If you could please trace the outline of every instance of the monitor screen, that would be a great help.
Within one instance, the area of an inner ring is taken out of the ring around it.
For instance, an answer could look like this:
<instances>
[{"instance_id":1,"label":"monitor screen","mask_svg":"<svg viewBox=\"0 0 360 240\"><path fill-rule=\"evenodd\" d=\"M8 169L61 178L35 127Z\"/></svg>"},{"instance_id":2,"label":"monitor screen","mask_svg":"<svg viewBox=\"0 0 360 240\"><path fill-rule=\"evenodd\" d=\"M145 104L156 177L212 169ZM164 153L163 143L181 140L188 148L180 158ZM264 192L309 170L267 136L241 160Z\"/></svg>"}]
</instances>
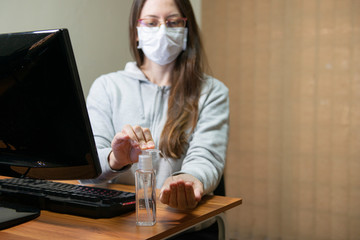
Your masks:
<instances>
[{"instance_id":1,"label":"monitor screen","mask_svg":"<svg viewBox=\"0 0 360 240\"><path fill-rule=\"evenodd\" d=\"M52 180L61 179L84 179L95 178L100 174L101 170L86 107L68 31L67 29L50 30L4 34L0 34L0 176L27 177Z\"/></svg>"}]
</instances>

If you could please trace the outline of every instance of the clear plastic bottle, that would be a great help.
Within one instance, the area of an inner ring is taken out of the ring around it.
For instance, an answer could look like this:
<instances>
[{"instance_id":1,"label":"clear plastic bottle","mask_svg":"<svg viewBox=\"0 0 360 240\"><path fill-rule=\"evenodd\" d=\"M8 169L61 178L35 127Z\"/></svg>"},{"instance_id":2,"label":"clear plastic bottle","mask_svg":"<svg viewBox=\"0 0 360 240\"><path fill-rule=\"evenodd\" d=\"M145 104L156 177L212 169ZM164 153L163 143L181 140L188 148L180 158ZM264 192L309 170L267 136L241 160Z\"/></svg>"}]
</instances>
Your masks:
<instances>
[{"instance_id":1,"label":"clear plastic bottle","mask_svg":"<svg viewBox=\"0 0 360 240\"><path fill-rule=\"evenodd\" d=\"M136 224L139 226L153 226L156 222L156 188L155 190L156 182L155 173L153 169L152 163L152 159L151 155L139 155L138 169L135 173L136 200Z\"/></svg>"}]
</instances>

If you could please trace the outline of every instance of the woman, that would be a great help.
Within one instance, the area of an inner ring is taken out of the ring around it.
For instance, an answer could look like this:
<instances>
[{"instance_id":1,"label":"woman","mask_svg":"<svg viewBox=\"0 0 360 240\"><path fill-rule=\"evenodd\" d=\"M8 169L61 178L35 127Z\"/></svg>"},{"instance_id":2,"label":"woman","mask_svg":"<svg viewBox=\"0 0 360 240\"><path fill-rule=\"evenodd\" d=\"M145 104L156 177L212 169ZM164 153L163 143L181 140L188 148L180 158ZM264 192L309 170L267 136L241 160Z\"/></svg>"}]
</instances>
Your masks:
<instances>
[{"instance_id":1,"label":"woman","mask_svg":"<svg viewBox=\"0 0 360 240\"><path fill-rule=\"evenodd\" d=\"M90 182L95 183L106 181L127 184L134 184L134 173L137 167L138 156L142 150L155 148L160 149L169 160L158 159L153 163L157 177L157 186L160 190L160 201L172 207L180 209L192 209L197 205L203 195L210 193L215 189L223 173L228 137L228 122L229 112L228 89L219 81L204 74L203 55L199 32L189 0L134 0L130 18L130 37L131 49L136 62L131 62L126 65L125 70L103 75L94 82L87 99L87 105L103 172L99 178Z\"/></svg>"}]
</instances>

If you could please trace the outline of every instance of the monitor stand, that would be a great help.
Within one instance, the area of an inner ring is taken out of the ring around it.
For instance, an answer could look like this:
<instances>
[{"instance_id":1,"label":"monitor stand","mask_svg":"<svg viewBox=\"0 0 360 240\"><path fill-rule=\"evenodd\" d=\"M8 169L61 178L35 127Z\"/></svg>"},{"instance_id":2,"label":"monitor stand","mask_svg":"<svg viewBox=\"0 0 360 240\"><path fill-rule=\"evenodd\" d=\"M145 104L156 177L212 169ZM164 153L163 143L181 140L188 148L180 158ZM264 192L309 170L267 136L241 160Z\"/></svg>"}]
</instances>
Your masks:
<instances>
[{"instance_id":1,"label":"monitor stand","mask_svg":"<svg viewBox=\"0 0 360 240\"><path fill-rule=\"evenodd\" d=\"M34 219L40 216L40 210L32 207L22 205L14 204L9 204L2 202L0 202L0 230L12 227L26 222Z\"/></svg>"}]
</instances>

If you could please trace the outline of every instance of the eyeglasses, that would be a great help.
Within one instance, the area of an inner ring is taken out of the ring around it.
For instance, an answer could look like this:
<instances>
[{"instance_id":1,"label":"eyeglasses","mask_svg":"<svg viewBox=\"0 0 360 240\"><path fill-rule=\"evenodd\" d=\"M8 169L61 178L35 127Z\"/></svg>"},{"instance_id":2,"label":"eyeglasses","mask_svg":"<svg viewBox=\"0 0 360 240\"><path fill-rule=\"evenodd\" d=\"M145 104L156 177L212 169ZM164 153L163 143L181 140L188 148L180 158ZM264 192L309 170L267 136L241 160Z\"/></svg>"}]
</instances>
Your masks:
<instances>
[{"instance_id":1,"label":"eyeglasses","mask_svg":"<svg viewBox=\"0 0 360 240\"><path fill-rule=\"evenodd\" d=\"M166 28L170 28L185 27L186 25L187 18L170 18L165 21ZM147 18L145 19L138 19L138 21L141 25L142 26L152 28L160 27L161 24L164 24L156 18Z\"/></svg>"}]
</instances>

